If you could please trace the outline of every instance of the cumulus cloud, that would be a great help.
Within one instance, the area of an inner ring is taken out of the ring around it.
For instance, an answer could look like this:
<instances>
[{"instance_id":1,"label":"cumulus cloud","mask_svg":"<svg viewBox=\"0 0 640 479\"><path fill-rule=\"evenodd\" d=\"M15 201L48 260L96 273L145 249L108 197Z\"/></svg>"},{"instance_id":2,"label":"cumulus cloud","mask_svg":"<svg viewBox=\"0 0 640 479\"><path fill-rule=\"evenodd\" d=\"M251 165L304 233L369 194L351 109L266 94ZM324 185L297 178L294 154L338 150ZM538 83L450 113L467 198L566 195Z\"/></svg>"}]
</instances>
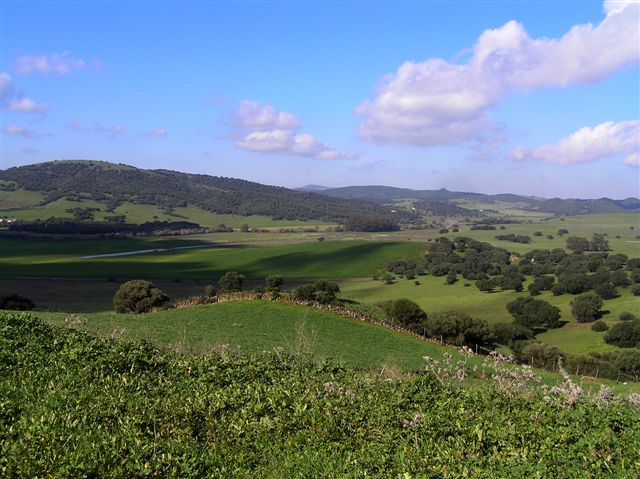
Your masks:
<instances>
[{"instance_id":1,"label":"cumulus cloud","mask_svg":"<svg viewBox=\"0 0 640 479\"><path fill-rule=\"evenodd\" d=\"M300 120L294 115L289 113L277 111L273 106L261 104L257 102L245 100L238 105L234 113L232 124L237 127L261 130L270 130L274 129L289 130L300 127Z\"/></svg>"},{"instance_id":2,"label":"cumulus cloud","mask_svg":"<svg viewBox=\"0 0 640 479\"><path fill-rule=\"evenodd\" d=\"M43 135L33 130L30 130L23 127L18 126L14 124L10 124L3 128L2 131L5 134L11 136L21 137L29 139L33 139L38 138L43 136Z\"/></svg>"},{"instance_id":3,"label":"cumulus cloud","mask_svg":"<svg viewBox=\"0 0 640 479\"><path fill-rule=\"evenodd\" d=\"M627 155L625 163L632 166L638 166L638 162L640 147L640 120L632 120L615 123L611 121L605 122L593 127L583 127L557 143L534 148L520 147L511 150L510 157L515 160L536 160L565 165L590 162L618 155Z\"/></svg>"},{"instance_id":4,"label":"cumulus cloud","mask_svg":"<svg viewBox=\"0 0 640 479\"><path fill-rule=\"evenodd\" d=\"M167 130L164 128L156 128L146 133L146 136L152 138L162 139L166 139L168 137Z\"/></svg>"},{"instance_id":5,"label":"cumulus cloud","mask_svg":"<svg viewBox=\"0 0 640 479\"><path fill-rule=\"evenodd\" d=\"M235 110L231 124L237 127L240 138L236 143L237 147L251 151L277 153L298 156L310 157L321 160L351 159L357 156L353 153L337 150L326 144L321 142L314 135L303 133L295 133L300 126L300 121L298 117L292 114L280 111L269 105L265 105L251 101L243 101Z\"/></svg>"},{"instance_id":6,"label":"cumulus cloud","mask_svg":"<svg viewBox=\"0 0 640 479\"><path fill-rule=\"evenodd\" d=\"M16 69L18 73L23 74L38 73L47 74L51 73L59 75L66 75L75 70L82 70L87 66L87 62L80 58L72 56L68 51L60 53L56 53L49 55L23 55L18 58Z\"/></svg>"},{"instance_id":7,"label":"cumulus cloud","mask_svg":"<svg viewBox=\"0 0 640 479\"><path fill-rule=\"evenodd\" d=\"M384 79L375 98L360 105L356 111L362 119L358 134L365 140L377 143L401 143L427 146L457 144L475 139L493 126L488 112L492 106L512 92L590 83L603 79L618 70L638 62L640 55L638 40L640 33L640 9L637 2L606 1L604 7L606 16L598 25L586 24L575 26L559 39L531 38L522 24L512 20L499 28L484 31L471 49L471 57L467 63L457 64L440 59L430 59L422 63L407 61L393 74Z\"/></svg>"}]
</instances>

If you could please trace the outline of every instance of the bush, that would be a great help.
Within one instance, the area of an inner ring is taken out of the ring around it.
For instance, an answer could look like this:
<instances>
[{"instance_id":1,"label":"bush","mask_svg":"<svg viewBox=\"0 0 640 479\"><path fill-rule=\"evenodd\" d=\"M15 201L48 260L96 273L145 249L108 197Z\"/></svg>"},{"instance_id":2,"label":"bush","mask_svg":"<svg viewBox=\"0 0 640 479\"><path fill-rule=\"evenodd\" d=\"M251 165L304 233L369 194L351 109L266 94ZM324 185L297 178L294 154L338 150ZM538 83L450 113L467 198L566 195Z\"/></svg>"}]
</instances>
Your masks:
<instances>
[{"instance_id":1,"label":"bush","mask_svg":"<svg viewBox=\"0 0 640 479\"><path fill-rule=\"evenodd\" d=\"M455 283L457 280L457 276L455 271L451 270L447 273L446 282L447 285L451 285Z\"/></svg>"},{"instance_id":2,"label":"bush","mask_svg":"<svg viewBox=\"0 0 640 479\"><path fill-rule=\"evenodd\" d=\"M493 330L486 321L480 320L459 312L447 312L434 315L428 318L425 324L426 336L434 338L441 338L444 342L461 346L465 345L473 347L478 346L490 346L494 344L496 338Z\"/></svg>"},{"instance_id":3,"label":"bush","mask_svg":"<svg viewBox=\"0 0 640 479\"><path fill-rule=\"evenodd\" d=\"M226 292L231 292L242 291L243 283L246 277L240 273L233 271L228 271L219 279L218 283L221 291Z\"/></svg>"},{"instance_id":4,"label":"bush","mask_svg":"<svg viewBox=\"0 0 640 479\"><path fill-rule=\"evenodd\" d=\"M280 292L281 288L284 283L284 277L280 275L271 275L266 277L265 281L266 291L273 293Z\"/></svg>"},{"instance_id":5,"label":"bush","mask_svg":"<svg viewBox=\"0 0 640 479\"><path fill-rule=\"evenodd\" d=\"M609 329L608 325L603 321L602 320L598 320L593 323L591 327L591 330L596 332L600 332L605 331Z\"/></svg>"},{"instance_id":6,"label":"bush","mask_svg":"<svg viewBox=\"0 0 640 479\"><path fill-rule=\"evenodd\" d=\"M576 320L581 323L592 322L600 315L600 309L603 304L602 298L592 293L586 293L575 298L571 303L571 311Z\"/></svg>"},{"instance_id":7,"label":"bush","mask_svg":"<svg viewBox=\"0 0 640 479\"><path fill-rule=\"evenodd\" d=\"M603 299L611 299L615 298L619 296L614 286L610 283L601 283L595 287L594 292Z\"/></svg>"},{"instance_id":8,"label":"bush","mask_svg":"<svg viewBox=\"0 0 640 479\"><path fill-rule=\"evenodd\" d=\"M622 348L629 348L640 347L640 320L636 320L619 323L613 326L605 336L604 339L608 344L612 344Z\"/></svg>"},{"instance_id":9,"label":"bush","mask_svg":"<svg viewBox=\"0 0 640 479\"><path fill-rule=\"evenodd\" d=\"M537 300L530 297L520 297L506 305L507 310L514 318L517 323L527 328L535 328L539 327L548 328L556 328L561 326L560 317L560 309L542 300Z\"/></svg>"},{"instance_id":10,"label":"bush","mask_svg":"<svg viewBox=\"0 0 640 479\"><path fill-rule=\"evenodd\" d=\"M556 347L543 343L539 343L535 341L531 341L524 344L521 349L517 352L516 357L519 362L528 364L534 367L541 367L551 370L557 368L558 360L563 357L562 351Z\"/></svg>"},{"instance_id":11,"label":"bush","mask_svg":"<svg viewBox=\"0 0 640 479\"><path fill-rule=\"evenodd\" d=\"M628 311L625 311L619 314L619 320L624 321L632 321L637 319L635 315L632 313Z\"/></svg>"},{"instance_id":12,"label":"bush","mask_svg":"<svg viewBox=\"0 0 640 479\"><path fill-rule=\"evenodd\" d=\"M635 285L631 290L632 294L635 296L640 296L640 285Z\"/></svg>"},{"instance_id":13,"label":"bush","mask_svg":"<svg viewBox=\"0 0 640 479\"><path fill-rule=\"evenodd\" d=\"M304 284L297 287L293 292L294 299L308 302L317 301L324 304L329 304L335 302L337 298L337 293L341 292L338 283L330 281L317 281L310 284Z\"/></svg>"},{"instance_id":14,"label":"bush","mask_svg":"<svg viewBox=\"0 0 640 479\"><path fill-rule=\"evenodd\" d=\"M17 294L7 293L2 293L0 296L0 309L7 310L27 311L33 309L35 305L33 301L23 296Z\"/></svg>"},{"instance_id":15,"label":"bush","mask_svg":"<svg viewBox=\"0 0 640 479\"><path fill-rule=\"evenodd\" d=\"M114 296L113 301L114 310L118 313L135 313L137 314L149 312L154 308L163 306L169 301L169 297L150 282L143 280L132 280L122 284Z\"/></svg>"},{"instance_id":16,"label":"bush","mask_svg":"<svg viewBox=\"0 0 640 479\"><path fill-rule=\"evenodd\" d=\"M408 299L402 298L401 299L393 300L385 302L380 305L389 320L394 323L401 325L415 332L421 333L423 332L424 324L427 319L427 314L414 302Z\"/></svg>"},{"instance_id":17,"label":"bush","mask_svg":"<svg viewBox=\"0 0 640 479\"><path fill-rule=\"evenodd\" d=\"M497 342L500 344L511 346L514 340L529 340L533 338L534 334L532 330L520 324L514 323L498 323L493 326L493 331Z\"/></svg>"},{"instance_id":18,"label":"bush","mask_svg":"<svg viewBox=\"0 0 640 479\"><path fill-rule=\"evenodd\" d=\"M207 285L205 288L205 296L211 298L216 296L217 295L217 291L215 287L212 285Z\"/></svg>"}]
</instances>

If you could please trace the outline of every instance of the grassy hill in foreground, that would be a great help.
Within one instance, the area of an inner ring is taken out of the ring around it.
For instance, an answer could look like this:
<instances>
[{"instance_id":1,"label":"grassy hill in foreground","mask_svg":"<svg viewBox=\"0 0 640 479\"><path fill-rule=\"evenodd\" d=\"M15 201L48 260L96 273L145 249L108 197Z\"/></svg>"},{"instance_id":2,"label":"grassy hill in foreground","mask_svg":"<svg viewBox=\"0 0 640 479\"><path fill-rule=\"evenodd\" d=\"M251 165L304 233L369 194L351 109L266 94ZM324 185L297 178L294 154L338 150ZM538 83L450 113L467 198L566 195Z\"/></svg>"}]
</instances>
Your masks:
<instances>
[{"instance_id":1,"label":"grassy hill in foreground","mask_svg":"<svg viewBox=\"0 0 640 479\"><path fill-rule=\"evenodd\" d=\"M0 470L8 477L312 477L432 477L436 478L635 477L640 464L637 453L640 446L640 409L629 402L578 398L569 384L557 391L509 386L510 378L487 380L482 387L466 386L426 372L393 380L327 363L319 364L283 352L244 357L208 355L188 358L160 352L144 344L95 339L69 329L52 327L24 315L0 314L0 460Z\"/></svg>"}]
</instances>

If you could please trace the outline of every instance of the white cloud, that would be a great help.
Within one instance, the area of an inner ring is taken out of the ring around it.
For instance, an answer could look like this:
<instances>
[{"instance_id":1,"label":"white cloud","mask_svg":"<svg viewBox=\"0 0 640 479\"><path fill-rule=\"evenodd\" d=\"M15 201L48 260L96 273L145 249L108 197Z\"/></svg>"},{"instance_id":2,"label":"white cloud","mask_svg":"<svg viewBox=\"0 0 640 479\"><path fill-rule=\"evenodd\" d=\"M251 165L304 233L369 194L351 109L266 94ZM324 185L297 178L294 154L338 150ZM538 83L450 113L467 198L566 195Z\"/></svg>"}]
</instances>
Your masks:
<instances>
[{"instance_id":1,"label":"white cloud","mask_svg":"<svg viewBox=\"0 0 640 479\"><path fill-rule=\"evenodd\" d=\"M632 121L614 122L608 121L593 127L583 127L557 143L535 148L518 147L510 151L510 157L515 160L536 160L565 165L591 162L618 155L628 155L625 163L629 165L637 165L640 148L640 120L630 120Z\"/></svg>"},{"instance_id":2,"label":"white cloud","mask_svg":"<svg viewBox=\"0 0 640 479\"><path fill-rule=\"evenodd\" d=\"M606 1L605 6L606 16L599 25L584 24L575 26L559 39L531 38L521 23L512 20L499 28L484 31L471 49L472 56L467 63L456 64L440 59L431 59L421 63L407 61L384 80L375 98L360 105L356 111L363 118L358 132L364 140L377 143L403 143L429 146L455 144L475 139L492 126L488 110L511 92L589 83L605 78L620 69L636 63L640 58L640 11L638 3Z\"/></svg>"},{"instance_id":3,"label":"white cloud","mask_svg":"<svg viewBox=\"0 0 640 479\"><path fill-rule=\"evenodd\" d=\"M625 160L625 164L631 166L640 167L640 155L637 151L633 153L629 154Z\"/></svg>"},{"instance_id":4,"label":"white cloud","mask_svg":"<svg viewBox=\"0 0 640 479\"><path fill-rule=\"evenodd\" d=\"M39 104L28 98L24 97L22 99L14 101L8 103L7 107L9 110L27 112L27 113L40 112L45 112L48 110L48 106L44 104Z\"/></svg>"},{"instance_id":5,"label":"white cloud","mask_svg":"<svg viewBox=\"0 0 640 479\"><path fill-rule=\"evenodd\" d=\"M49 55L24 55L18 58L16 70L19 74L39 73L46 74L53 73L59 75L66 75L75 70L81 70L85 68L88 62L78 57L73 57L68 51L60 53L56 53Z\"/></svg>"},{"instance_id":6,"label":"white cloud","mask_svg":"<svg viewBox=\"0 0 640 479\"><path fill-rule=\"evenodd\" d=\"M357 157L356 154L337 150L321 142L314 135L296 132L300 125L298 117L292 114L280 111L269 105L263 105L257 102L249 101L243 101L236 109L231 123L239 129L241 137L236 143L237 147L255 152L267 152L298 156L310 157L321 160L351 159Z\"/></svg>"},{"instance_id":7,"label":"white cloud","mask_svg":"<svg viewBox=\"0 0 640 479\"><path fill-rule=\"evenodd\" d=\"M30 130L23 127L20 127L14 124L10 124L2 129L2 132L7 135L21 137L29 139L33 139L41 137L43 135L33 130Z\"/></svg>"},{"instance_id":8,"label":"white cloud","mask_svg":"<svg viewBox=\"0 0 640 479\"><path fill-rule=\"evenodd\" d=\"M101 124L102 123L98 123L94 125L94 130L99 133L108 133L114 138L122 134L126 131L126 127L121 124L115 124L109 127Z\"/></svg>"},{"instance_id":9,"label":"white cloud","mask_svg":"<svg viewBox=\"0 0 640 479\"><path fill-rule=\"evenodd\" d=\"M31 99L23 96L21 92L16 91L13 85L12 77L4 72L0 72L0 106L9 110L31 113L44 113L49 110L47 105L37 103Z\"/></svg>"},{"instance_id":10,"label":"white cloud","mask_svg":"<svg viewBox=\"0 0 640 479\"><path fill-rule=\"evenodd\" d=\"M239 104L234 113L232 124L237 127L261 130L270 130L274 129L289 130L298 128L301 125L299 119L293 114L278 111L273 106L261 104L257 102L245 100Z\"/></svg>"},{"instance_id":11,"label":"white cloud","mask_svg":"<svg viewBox=\"0 0 640 479\"><path fill-rule=\"evenodd\" d=\"M146 136L152 138L162 139L166 139L168 137L167 130L164 128L156 128L146 133Z\"/></svg>"}]
</instances>

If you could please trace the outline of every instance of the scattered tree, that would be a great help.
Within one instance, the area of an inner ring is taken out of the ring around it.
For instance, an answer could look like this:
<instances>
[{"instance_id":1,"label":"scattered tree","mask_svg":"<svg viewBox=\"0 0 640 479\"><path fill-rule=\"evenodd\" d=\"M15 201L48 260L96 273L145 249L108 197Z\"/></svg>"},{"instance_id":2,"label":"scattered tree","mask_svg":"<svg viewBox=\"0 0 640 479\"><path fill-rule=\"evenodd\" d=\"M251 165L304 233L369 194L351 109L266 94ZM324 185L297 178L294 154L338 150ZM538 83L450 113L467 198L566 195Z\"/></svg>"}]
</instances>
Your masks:
<instances>
[{"instance_id":1,"label":"scattered tree","mask_svg":"<svg viewBox=\"0 0 640 479\"><path fill-rule=\"evenodd\" d=\"M113 301L114 310L118 313L134 313L139 314L149 312L154 308L163 306L169 301L169 297L150 282L143 280L132 280L122 284L114 296Z\"/></svg>"},{"instance_id":2,"label":"scattered tree","mask_svg":"<svg viewBox=\"0 0 640 479\"><path fill-rule=\"evenodd\" d=\"M596 294L590 293L585 293L575 298L571 303L571 310L573 315L578 322L583 323L595 321L600 314L600 310L603 304L602 298Z\"/></svg>"}]
</instances>

